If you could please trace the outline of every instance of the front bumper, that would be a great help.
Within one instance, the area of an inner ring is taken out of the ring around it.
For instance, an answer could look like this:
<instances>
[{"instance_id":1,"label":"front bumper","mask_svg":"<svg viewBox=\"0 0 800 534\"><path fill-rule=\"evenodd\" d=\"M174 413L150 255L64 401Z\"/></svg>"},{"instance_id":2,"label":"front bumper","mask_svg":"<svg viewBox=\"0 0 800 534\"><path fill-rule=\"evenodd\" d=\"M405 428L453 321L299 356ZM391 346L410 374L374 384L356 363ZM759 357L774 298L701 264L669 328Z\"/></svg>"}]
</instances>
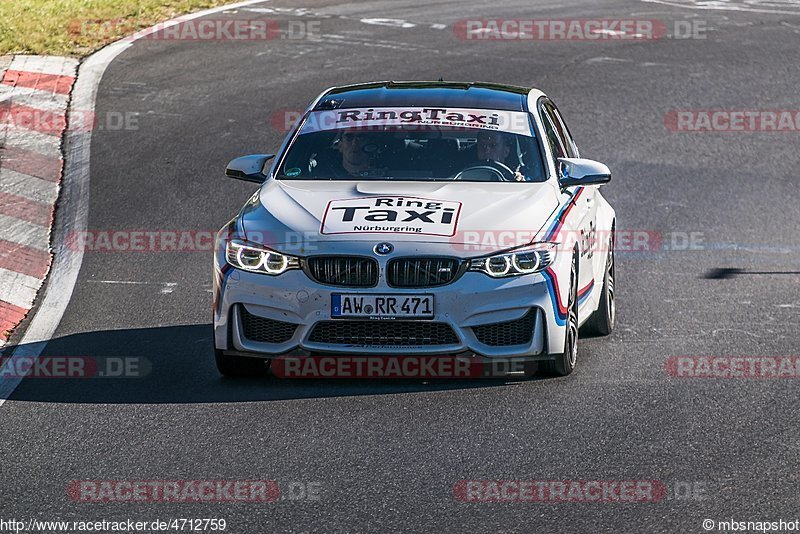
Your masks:
<instances>
[{"instance_id":1,"label":"front bumper","mask_svg":"<svg viewBox=\"0 0 800 534\"><path fill-rule=\"evenodd\" d=\"M389 287L382 282L374 288L339 288L316 283L302 270L293 270L274 276L245 272L219 263L219 256L216 267L214 329L216 349L268 358L294 352L375 355L416 354L449 354L470 353L489 358L507 358L546 359L555 347L563 347L564 329L557 322L552 282L542 273L499 279L495 279L478 272L468 272L448 285L432 288L401 289ZM324 324L331 328L352 331L345 323L362 319L333 319L330 314L333 293L346 294L430 294L434 296L434 318L426 320L369 321L363 328L370 331L406 326L412 329L430 330L426 325L401 323L439 323L452 331L454 337L447 336L444 343L395 344L390 342L364 342L356 338L351 342L327 342L314 333L314 329ZM525 343L503 344L503 327L487 329L496 335L486 337L487 328L481 330L474 327L522 320L533 317L531 338ZM278 342L249 339L244 321L253 321L253 317L267 327L289 328L285 336L266 336Z\"/></svg>"}]
</instances>

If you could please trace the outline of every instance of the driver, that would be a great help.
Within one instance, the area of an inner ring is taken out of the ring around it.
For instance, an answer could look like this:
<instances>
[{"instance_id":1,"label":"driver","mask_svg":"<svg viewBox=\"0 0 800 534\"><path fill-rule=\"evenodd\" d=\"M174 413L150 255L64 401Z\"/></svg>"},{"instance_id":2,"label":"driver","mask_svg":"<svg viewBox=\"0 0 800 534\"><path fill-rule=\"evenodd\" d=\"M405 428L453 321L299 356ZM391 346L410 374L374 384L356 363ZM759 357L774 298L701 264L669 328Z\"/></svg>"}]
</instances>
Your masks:
<instances>
[{"instance_id":1,"label":"driver","mask_svg":"<svg viewBox=\"0 0 800 534\"><path fill-rule=\"evenodd\" d=\"M478 160L483 161L490 160L506 164L511 151L511 143L506 135L500 132L490 131L480 131L477 136L476 152Z\"/></svg>"},{"instance_id":2,"label":"driver","mask_svg":"<svg viewBox=\"0 0 800 534\"><path fill-rule=\"evenodd\" d=\"M364 150L368 140L368 133L363 131L355 130L346 130L339 134L338 139L335 145L337 149L342 155L342 166L345 172L353 176L357 176L361 175L365 172L373 169L372 157Z\"/></svg>"},{"instance_id":3,"label":"driver","mask_svg":"<svg viewBox=\"0 0 800 534\"><path fill-rule=\"evenodd\" d=\"M524 177L519 170L519 162L514 163L512 157L514 143L510 135L502 132L487 130L483 130L477 133L477 141L473 155L473 159L465 164L464 169L475 167L494 162L498 164L505 169L508 175L505 179L509 180L524 181Z\"/></svg>"}]
</instances>

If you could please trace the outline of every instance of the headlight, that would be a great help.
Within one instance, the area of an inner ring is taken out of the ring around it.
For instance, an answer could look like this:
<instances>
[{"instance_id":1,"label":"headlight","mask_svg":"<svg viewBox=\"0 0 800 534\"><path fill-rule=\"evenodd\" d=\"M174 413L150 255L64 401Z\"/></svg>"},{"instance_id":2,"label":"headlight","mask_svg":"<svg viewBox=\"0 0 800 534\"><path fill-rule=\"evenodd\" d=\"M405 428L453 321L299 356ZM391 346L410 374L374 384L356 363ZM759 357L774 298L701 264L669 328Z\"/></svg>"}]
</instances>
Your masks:
<instances>
[{"instance_id":1,"label":"headlight","mask_svg":"<svg viewBox=\"0 0 800 534\"><path fill-rule=\"evenodd\" d=\"M226 258L228 263L237 268L247 271L272 275L278 275L290 269L300 268L299 258L282 254L242 240L235 239L227 242L226 247Z\"/></svg>"},{"instance_id":2,"label":"headlight","mask_svg":"<svg viewBox=\"0 0 800 534\"><path fill-rule=\"evenodd\" d=\"M544 270L552 264L555 258L557 243L548 243L544 242L530 245L511 251L496 255L470 260L469 270L482 272L496 278L529 274Z\"/></svg>"}]
</instances>

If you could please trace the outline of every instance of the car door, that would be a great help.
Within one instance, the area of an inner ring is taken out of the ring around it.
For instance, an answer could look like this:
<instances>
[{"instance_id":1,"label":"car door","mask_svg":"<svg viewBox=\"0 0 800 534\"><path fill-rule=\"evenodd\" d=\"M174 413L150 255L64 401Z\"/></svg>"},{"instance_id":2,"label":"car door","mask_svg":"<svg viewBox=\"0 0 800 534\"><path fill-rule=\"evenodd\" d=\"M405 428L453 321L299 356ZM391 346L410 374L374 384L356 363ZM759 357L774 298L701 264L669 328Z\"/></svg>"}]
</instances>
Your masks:
<instances>
[{"instance_id":1,"label":"car door","mask_svg":"<svg viewBox=\"0 0 800 534\"><path fill-rule=\"evenodd\" d=\"M579 305L583 305L588 299L596 282L594 274L597 270L597 248L594 243L596 236L596 188L573 186L565 189L562 193L562 202L573 202L574 206L570 212L569 219L565 224L570 242L577 241L579 252L579 285L578 289ZM579 153L576 145L555 105L549 99L544 99L540 107L540 111L553 157L579 157ZM557 172L561 172L557 159L555 159Z\"/></svg>"}]
</instances>

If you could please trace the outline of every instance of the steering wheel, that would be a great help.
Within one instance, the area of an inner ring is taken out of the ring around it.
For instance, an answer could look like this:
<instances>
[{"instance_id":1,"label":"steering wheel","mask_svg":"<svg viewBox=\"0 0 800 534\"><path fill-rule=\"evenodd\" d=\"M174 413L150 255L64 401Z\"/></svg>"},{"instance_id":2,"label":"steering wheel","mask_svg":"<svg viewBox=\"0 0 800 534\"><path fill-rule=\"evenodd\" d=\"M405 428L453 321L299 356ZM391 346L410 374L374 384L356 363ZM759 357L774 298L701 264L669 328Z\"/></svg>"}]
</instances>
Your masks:
<instances>
[{"instance_id":1,"label":"steering wheel","mask_svg":"<svg viewBox=\"0 0 800 534\"><path fill-rule=\"evenodd\" d=\"M473 171L489 171L491 179L486 181L494 182L515 181L515 174L513 170L505 164L495 160L486 160L486 161L476 165L472 165L460 171L453 176L453 180L462 180L464 174Z\"/></svg>"}]
</instances>

